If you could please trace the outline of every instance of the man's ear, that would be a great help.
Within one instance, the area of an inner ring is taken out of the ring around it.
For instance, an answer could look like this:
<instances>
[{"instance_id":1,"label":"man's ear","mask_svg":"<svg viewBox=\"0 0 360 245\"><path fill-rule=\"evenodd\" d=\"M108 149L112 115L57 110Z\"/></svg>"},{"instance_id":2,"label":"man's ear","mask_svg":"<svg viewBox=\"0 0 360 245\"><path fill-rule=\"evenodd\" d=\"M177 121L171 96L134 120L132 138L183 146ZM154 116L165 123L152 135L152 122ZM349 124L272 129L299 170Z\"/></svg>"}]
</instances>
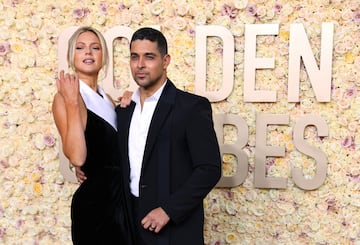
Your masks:
<instances>
[{"instance_id":1,"label":"man's ear","mask_svg":"<svg viewBox=\"0 0 360 245\"><path fill-rule=\"evenodd\" d=\"M164 69L166 69L170 63L171 59L171 56L168 54L167 54L163 57L164 65Z\"/></svg>"}]
</instances>

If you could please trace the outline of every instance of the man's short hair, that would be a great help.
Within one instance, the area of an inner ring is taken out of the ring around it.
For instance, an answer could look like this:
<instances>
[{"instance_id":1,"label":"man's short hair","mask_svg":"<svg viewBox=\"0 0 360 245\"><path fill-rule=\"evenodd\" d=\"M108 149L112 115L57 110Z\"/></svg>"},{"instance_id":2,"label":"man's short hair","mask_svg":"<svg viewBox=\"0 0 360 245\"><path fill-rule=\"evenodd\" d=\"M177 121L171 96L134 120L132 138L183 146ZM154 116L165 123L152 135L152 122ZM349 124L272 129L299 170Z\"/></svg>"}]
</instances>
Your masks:
<instances>
[{"instance_id":1,"label":"man's short hair","mask_svg":"<svg viewBox=\"0 0 360 245\"><path fill-rule=\"evenodd\" d=\"M146 40L157 43L157 48L162 56L162 57L168 54L168 48L166 39L164 35L159 31L155 29L148 27L143 27L145 28L141 28L134 32L130 42L130 49L131 47L132 42L133 42L137 40Z\"/></svg>"}]
</instances>

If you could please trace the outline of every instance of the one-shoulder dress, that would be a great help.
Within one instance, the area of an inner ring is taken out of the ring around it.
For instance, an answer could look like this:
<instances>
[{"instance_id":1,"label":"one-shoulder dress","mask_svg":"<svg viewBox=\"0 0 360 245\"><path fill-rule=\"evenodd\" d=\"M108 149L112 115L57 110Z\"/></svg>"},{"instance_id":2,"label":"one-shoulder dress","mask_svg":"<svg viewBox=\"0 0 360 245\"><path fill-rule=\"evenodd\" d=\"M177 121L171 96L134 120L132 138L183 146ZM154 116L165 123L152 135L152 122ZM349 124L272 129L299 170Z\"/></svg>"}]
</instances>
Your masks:
<instances>
[{"instance_id":1,"label":"one-shoulder dress","mask_svg":"<svg viewBox=\"0 0 360 245\"><path fill-rule=\"evenodd\" d=\"M85 135L87 151L87 156L84 164L81 168L87 178L74 193L71 206L71 216L72 224L71 231L73 243L77 245L102 244L111 245L133 244L130 240L129 221L125 200L119 156L116 129L100 116L87 108L87 122L85 131Z\"/></svg>"}]
</instances>

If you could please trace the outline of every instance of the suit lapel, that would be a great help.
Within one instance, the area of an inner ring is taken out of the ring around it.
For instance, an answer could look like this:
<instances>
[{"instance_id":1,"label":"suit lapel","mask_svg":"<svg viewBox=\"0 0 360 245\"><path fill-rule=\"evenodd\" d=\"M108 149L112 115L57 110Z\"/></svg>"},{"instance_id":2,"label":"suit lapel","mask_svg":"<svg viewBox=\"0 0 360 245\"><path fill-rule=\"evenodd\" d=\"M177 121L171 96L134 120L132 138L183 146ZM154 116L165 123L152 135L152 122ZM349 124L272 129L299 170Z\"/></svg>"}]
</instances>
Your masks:
<instances>
[{"instance_id":1,"label":"suit lapel","mask_svg":"<svg viewBox=\"0 0 360 245\"><path fill-rule=\"evenodd\" d=\"M156 107L152 118L148 133L147 140L144 153L143 164L146 163L154 144L156 141L158 135L170 113L175 100L176 93L176 89L172 82L168 80Z\"/></svg>"}]
</instances>

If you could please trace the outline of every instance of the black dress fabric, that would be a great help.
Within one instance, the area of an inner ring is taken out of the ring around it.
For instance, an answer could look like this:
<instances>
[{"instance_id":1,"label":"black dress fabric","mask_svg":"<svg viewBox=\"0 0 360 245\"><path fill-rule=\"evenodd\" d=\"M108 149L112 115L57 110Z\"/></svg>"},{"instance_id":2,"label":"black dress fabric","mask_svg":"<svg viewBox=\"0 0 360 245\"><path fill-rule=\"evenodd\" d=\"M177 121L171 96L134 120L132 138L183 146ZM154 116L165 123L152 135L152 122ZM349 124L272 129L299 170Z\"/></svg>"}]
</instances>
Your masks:
<instances>
[{"instance_id":1,"label":"black dress fabric","mask_svg":"<svg viewBox=\"0 0 360 245\"><path fill-rule=\"evenodd\" d=\"M86 160L82 168L87 178L79 187L73 195L71 210L72 227L71 228L73 244L76 245L116 245L127 245L132 244L131 239L130 225L128 215L122 183L121 167L118 154L117 132L113 127L100 117L88 109L87 123L85 133L87 152Z\"/></svg>"}]
</instances>

